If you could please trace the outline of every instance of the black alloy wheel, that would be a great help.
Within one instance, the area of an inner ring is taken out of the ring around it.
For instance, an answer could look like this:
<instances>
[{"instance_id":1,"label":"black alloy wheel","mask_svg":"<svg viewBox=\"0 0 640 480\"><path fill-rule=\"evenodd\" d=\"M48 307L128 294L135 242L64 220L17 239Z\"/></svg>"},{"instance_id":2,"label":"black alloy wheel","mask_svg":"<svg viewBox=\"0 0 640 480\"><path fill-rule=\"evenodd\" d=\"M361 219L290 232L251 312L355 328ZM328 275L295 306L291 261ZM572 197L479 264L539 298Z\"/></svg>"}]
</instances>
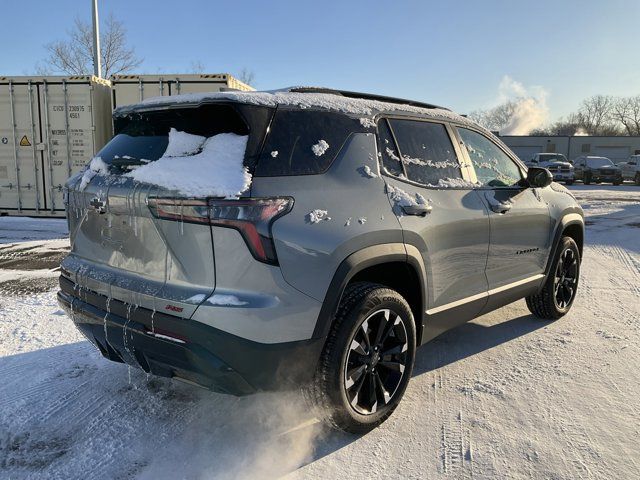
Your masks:
<instances>
[{"instance_id":1,"label":"black alloy wheel","mask_svg":"<svg viewBox=\"0 0 640 480\"><path fill-rule=\"evenodd\" d=\"M344 385L346 396L353 409L360 414L368 415L376 412L379 406L388 405L401 383L406 369L408 358L408 340L407 329L405 325L406 320L396 313L389 309L382 309L371 314L362 322L351 340L344 370Z\"/></svg>"},{"instance_id":2,"label":"black alloy wheel","mask_svg":"<svg viewBox=\"0 0 640 480\"><path fill-rule=\"evenodd\" d=\"M561 255L556 269L554 283L554 295L557 306L561 309L565 309L572 301L577 290L578 276L578 259L574 252L571 248L566 248Z\"/></svg>"}]
</instances>

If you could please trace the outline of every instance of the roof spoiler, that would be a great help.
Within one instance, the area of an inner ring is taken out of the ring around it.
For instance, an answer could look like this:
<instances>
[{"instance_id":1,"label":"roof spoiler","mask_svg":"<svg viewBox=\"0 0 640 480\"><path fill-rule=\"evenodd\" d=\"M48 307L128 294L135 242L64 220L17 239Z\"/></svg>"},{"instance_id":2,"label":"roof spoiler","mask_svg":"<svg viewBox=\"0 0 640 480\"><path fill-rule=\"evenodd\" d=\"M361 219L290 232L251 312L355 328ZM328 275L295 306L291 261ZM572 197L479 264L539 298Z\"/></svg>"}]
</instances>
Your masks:
<instances>
[{"instance_id":1,"label":"roof spoiler","mask_svg":"<svg viewBox=\"0 0 640 480\"><path fill-rule=\"evenodd\" d=\"M320 93L337 95L352 98L357 98L367 100L372 100L390 103L407 105L412 106L431 109L437 109L450 110L450 109L432 104L399 98L366 93L357 92L318 87L295 87L288 90L288 91L296 93Z\"/></svg>"}]
</instances>

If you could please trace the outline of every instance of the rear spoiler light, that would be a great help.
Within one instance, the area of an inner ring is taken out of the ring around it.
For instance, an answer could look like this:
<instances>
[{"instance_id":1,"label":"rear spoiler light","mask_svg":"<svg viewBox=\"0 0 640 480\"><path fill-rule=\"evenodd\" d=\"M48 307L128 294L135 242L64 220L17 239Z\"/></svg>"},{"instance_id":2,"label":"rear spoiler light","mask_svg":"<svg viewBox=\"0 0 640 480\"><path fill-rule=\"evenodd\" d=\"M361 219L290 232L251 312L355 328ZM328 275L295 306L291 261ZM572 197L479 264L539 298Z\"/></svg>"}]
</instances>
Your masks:
<instances>
[{"instance_id":1,"label":"rear spoiler light","mask_svg":"<svg viewBox=\"0 0 640 480\"><path fill-rule=\"evenodd\" d=\"M190 223L206 224L214 226L230 228L239 231L253 256L256 260L273 265L277 265L277 259L271 231L271 226L276 219L288 213L293 208L293 199L289 197L279 197L275 198L258 198L231 200L200 200L173 198L148 198L147 203L153 216L160 219Z\"/></svg>"}]
</instances>

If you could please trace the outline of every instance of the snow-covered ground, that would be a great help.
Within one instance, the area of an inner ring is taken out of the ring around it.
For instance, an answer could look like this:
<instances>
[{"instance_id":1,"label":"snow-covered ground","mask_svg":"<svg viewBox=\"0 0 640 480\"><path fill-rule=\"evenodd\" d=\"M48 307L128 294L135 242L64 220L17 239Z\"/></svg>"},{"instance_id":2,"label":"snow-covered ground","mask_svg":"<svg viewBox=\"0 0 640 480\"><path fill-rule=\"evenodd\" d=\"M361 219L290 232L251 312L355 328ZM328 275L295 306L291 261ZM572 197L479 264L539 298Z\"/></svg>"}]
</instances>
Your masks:
<instances>
[{"instance_id":1,"label":"snow-covered ground","mask_svg":"<svg viewBox=\"0 0 640 480\"><path fill-rule=\"evenodd\" d=\"M211 393L182 383L146 376L143 372L106 361L80 336L56 305L52 270L65 244L57 239L66 233L59 221L0 218L0 298L0 478L274 478L465 478L639 478L640 462L637 444L640 427L640 187L572 186L587 215L588 227L579 296L570 314L555 323L538 321L529 314L522 300L441 336L418 351L416 370L403 401L393 416L377 430L360 437L328 431L310 417L297 394L262 394L240 399Z\"/></svg>"}]
</instances>

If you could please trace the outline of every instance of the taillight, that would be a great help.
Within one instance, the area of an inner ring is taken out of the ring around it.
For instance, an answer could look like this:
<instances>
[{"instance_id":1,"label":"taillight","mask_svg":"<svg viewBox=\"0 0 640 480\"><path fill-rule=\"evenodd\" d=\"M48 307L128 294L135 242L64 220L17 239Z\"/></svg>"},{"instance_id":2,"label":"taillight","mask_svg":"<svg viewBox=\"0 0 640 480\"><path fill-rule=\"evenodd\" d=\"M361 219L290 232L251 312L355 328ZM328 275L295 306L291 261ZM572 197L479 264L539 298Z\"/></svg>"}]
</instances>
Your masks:
<instances>
[{"instance_id":1,"label":"taillight","mask_svg":"<svg viewBox=\"0 0 640 480\"><path fill-rule=\"evenodd\" d=\"M262 262L273 264L277 264L277 258L271 232L272 223L281 216L289 212L293 205L293 199L286 197L278 198L264 198L229 200L196 200L172 198L148 198L148 205L154 217L166 220L180 221L188 223L199 223L235 229L240 232L254 258Z\"/></svg>"}]
</instances>

